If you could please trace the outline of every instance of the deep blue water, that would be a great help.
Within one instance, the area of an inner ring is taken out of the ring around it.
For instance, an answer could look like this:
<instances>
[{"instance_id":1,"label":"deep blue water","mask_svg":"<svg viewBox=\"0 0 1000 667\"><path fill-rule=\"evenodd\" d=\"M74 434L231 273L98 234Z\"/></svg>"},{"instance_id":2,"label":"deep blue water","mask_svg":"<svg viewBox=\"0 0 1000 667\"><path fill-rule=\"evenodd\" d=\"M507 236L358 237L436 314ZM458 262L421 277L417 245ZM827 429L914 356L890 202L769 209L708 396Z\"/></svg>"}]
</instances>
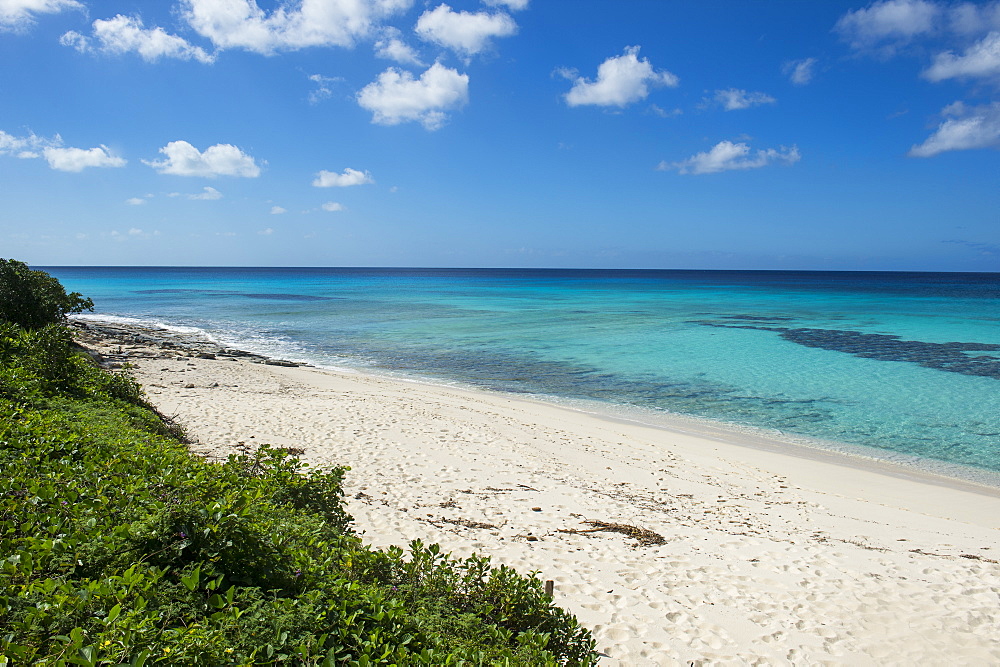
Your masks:
<instances>
[{"instance_id":1,"label":"deep blue water","mask_svg":"<svg viewBox=\"0 0 1000 667\"><path fill-rule=\"evenodd\" d=\"M228 345L323 366L350 367L547 396L560 400L595 400L634 414L679 414L873 449L890 460L911 457L1000 471L1000 274L916 273L438 269L202 268L43 267L71 289L94 298L97 314L196 330Z\"/></svg>"}]
</instances>

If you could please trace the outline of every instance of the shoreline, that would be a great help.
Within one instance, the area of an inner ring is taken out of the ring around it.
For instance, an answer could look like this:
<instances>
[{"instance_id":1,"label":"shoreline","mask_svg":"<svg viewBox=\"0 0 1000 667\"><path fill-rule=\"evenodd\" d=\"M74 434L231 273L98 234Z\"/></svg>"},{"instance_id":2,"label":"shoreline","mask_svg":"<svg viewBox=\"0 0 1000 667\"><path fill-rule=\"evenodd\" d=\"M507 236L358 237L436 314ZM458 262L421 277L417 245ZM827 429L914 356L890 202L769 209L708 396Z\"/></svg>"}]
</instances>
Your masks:
<instances>
[{"instance_id":1,"label":"shoreline","mask_svg":"<svg viewBox=\"0 0 1000 667\"><path fill-rule=\"evenodd\" d=\"M577 412L610 421L663 430L670 433L704 438L740 447L745 447L872 472L994 497L1000 497L1000 472L966 465L893 452L863 445L822 440L817 438L689 415L662 412L586 399L571 399L528 393L517 393L457 382L435 381L429 378L354 368L315 365L311 363L282 359L221 344L200 333L168 329L164 327L100 319L96 316L70 319L105 336L117 336L136 342L227 357L238 358L273 366L300 367L335 373L353 373L400 382L488 394Z\"/></svg>"},{"instance_id":2,"label":"shoreline","mask_svg":"<svg viewBox=\"0 0 1000 667\"><path fill-rule=\"evenodd\" d=\"M433 541L460 558L476 553L555 583L555 601L592 629L605 665L665 665L710 662L749 664L983 664L1000 662L1000 562L1000 497L962 489L704 437L611 419L527 398L356 373L267 364L263 358L155 345L141 339L112 343L92 329L84 342L111 363L129 360L153 404L186 427L196 453L218 458L254 442L302 448L301 458L311 466L350 465L345 482L347 506L364 541L376 547ZM660 543L643 543L615 527L655 533Z\"/></svg>"}]
</instances>

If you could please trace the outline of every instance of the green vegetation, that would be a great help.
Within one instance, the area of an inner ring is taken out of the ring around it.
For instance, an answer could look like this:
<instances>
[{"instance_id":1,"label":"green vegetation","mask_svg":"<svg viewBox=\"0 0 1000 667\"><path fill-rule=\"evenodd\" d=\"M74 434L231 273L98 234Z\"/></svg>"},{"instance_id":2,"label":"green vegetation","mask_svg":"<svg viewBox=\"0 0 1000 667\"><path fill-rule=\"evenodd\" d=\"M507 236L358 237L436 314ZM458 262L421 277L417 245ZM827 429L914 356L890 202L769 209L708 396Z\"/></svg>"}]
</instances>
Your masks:
<instances>
[{"instance_id":1,"label":"green vegetation","mask_svg":"<svg viewBox=\"0 0 1000 667\"><path fill-rule=\"evenodd\" d=\"M268 448L215 465L190 454L175 434L143 400L140 387L126 374L101 370L75 348L65 326L22 317L31 308L3 309L0 343L0 665L461 665L590 665L595 659L591 635L541 591L541 582L479 557L457 560L419 542L381 552L367 548L350 529L341 484L346 468L312 472L285 450ZM57 321L87 301L73 294L62 300L47 280L35 277L46 293L30 303L62 303L50 312ZM7 262L0 283L12 275ZM4 300L11 285L0 286ZM25 274L12 267L17 281Z\"/></svg>"},{"instance_id":2,"label":"green vegetation","mask_svg":"<svg viewBox=\"0 0 1000 667\"><path fill-rule=\"evenodd\" d=\"M29 329L37 329L47 325L64 321L67 314L78 313L87 310L93 310L93 301L75 292L67 294L59 281L45 272L32 270L25 264L16 260L0 258L0 321L10 322Z\"/></svg>"}]
</instances>

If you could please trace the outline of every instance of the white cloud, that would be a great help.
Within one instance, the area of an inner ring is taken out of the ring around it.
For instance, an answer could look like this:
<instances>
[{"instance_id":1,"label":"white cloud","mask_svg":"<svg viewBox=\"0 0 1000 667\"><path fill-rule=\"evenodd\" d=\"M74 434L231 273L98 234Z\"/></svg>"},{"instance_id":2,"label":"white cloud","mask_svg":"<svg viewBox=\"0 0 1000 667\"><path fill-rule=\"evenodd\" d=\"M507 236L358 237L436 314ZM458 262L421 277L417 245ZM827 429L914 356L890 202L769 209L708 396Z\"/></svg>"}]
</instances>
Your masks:
<instances>
[{"instance_id":1,"label":"white cloud","mask_svg":"<svg viewBox=\"0 0 1000 667\"><path fill-rule=\"evenodd\" d=\"M122 167L126 165L127 161L121 157L113 156L105 145L88 149L52 147L46 148L41 152L51 168L62 171L79 172L88 167Z\"/></svg>"},{"instance_id":2,"label":"white cloud","mask_svg":"<svg viewBox=\"0 0 1000 667\"><path fill-rule=\"evenodd\" d=\"M913 146L907 155L913 157L930 157L946 151L992 148L1000 149L1000 102L978 107L970 107L959 101L943 109L942 116L950 117L943 121L931 136L921 144Z\"/></svg>"},{"instance_id":3,"label":"white cloud","mask_svg":"<svg viewBox=\"0 0 1000 667\"><path fill-rule=\"evenodd\" d=\"M476 55L489 47L491 38L510 36L517 32L517 24L508 14L481 12L472 13L464 11L456 12L445 3L432 10L425 11L418 20L414 31L423 39L438 44L466 56Z\"/></svg>"},{"instance_id":4,"label":"white cloud","mask_svg":"<svg viewBox=\"0 0 1000 667\"><path fill-rule=\"evenodd\" d=\"M205 186L202 193L187 195L188 199L195 200L217 200L223 198L223 194L216 189L208 186Z\"/></svg>"},{"instance_id":5,"label":"white cloud","mask_svg":"<svg viewBox=\"0 0 1000 667\"><path fill-rule=\"evenodd\" d=\"M47 147L57 147L62 145L62 138L58 135L51 139L43 138L31 133L26 137L17 137L0 130L0 155L9 155L24 159L37 158L41 156L41 151Z\"/></svg>"},{"instance_id":6,"label":"white cloud","mask_svg":"<svg viewBox=\"0 0 1000 667\"><path fill-rule=\"evenodd\" d=\"M112 230L109 234L112 239L121 242L125 241L130 238L135 239L148 239L162 235L159 230L155 230L152 232L147 232L139 228L132 227L126 233L122 233L116 230Z\"/></svg>"},{"instance_id":7,"label":"white cloud","mask_svg":"<svg viewBox=\"0 0 1000 667\"><path fill-rule=\"evenodd\" d=\"M324 211L333 212L343 211L344 209L343 205L339 203L335 202L326 202L321 207Z\"/></svg>"},{"instance_id":8,"label":"white cloud","mask_svg":"<svg viewBox=\"0 0 1000 667\"><path fill-rule=\"evenodd\" d=\"M277 215L282 214L287 212L287 209L280 206L272 206L270 213L273 215Z\"/></svg>"},{"instance_id":9,"label":"white cloud","mask_svg":"<svg viewBox=\"0 0 1000 667\"><path fill-rule=\"evenodd\" d=\"M316 84L316 89L310 92L308 99L310 103L315 104L332 96L333 92L332 84L345 81L340 77L329 77L318 74L313 74L308 77L309 80Z\"/></svg>"},{"instance_id":10,"label":"white cloud","mask_svg":"<svg viewBox=\"0 0 1000 667\"><path fill-rule=\"evenodd\" d=\"M311 184L316 187L345 187L375 183L369 172L364 172L350 168L346 168L342 174L323 170L317 173L316 177Z\"/></svg>"},{"instance_id":11,"label":"white cloud","mask_svg":"<svg viewBox=\"0 0 1000 667\"><path fill-rule=\"evenodd\" d=\"M670 118L683 115L683 110L679 108L675 108L672 110L668 111L652 103L648 109L653 113L664 118Z\"/></svg>"},{"instance_id":12,"label":"white cloud","mask_svg":"<svg viewBox=\"0 0 1000 667\"><path fill-rule=\"evenodd\" d=\"M941 7L927 0L881 0L861 9L850 11L839 19L834 29L855 49L864 50L877 49L889 56L899 46L908 42L917 36L931 32L942 11Z\"/></svg>"},{"instance_id":13,"label":"white cloud","mask_svg":"<svg viewBox=\"0 0 1000 667\"><path fill-rule=\"evenodd\" d=\"M85 9L83 5L75 0L0 0L0 31L7 30L22 30L33 24L35 19L34 14L57 13L67 9Z\"/></svg>"},{"instance_id":14,"label":"white cloud","mask_svg":"<svg viewBox=\"0 0 1000 667\"><path fill-rule=\"evenodd\" d=\"M417 79L409 72L390 67L374 81L358 92L357 99L360 106L373 112L373 123L392 125L418 120L428 130L438 130L447 120L446 111L464 106L468 100L468 87L469 77L436 62Z\"/></svg>"},{"instance_id":15,"label":"white cloud","mask_svg":"<svg viewBox=\"0 0 1000 667\"><path fill-rule=\"evenodd\" d=\"M815 72L814 72L818 59L810 57L805 59L789 61L782 68L783 73L787 75L792 83L796 85L805 85L811 82Z\"/></svg>"},{"instance_id":16,"label":"white cloud","mask_svg":"<svg viewBox=\"0 0 1000 667\"><path fill-rule=\"evenodd\" d=\"M383 35L374 45L376 56L394 61L401 64L408 64L422 67L425 66L413 48L401 40L401 34L398 29L390 27L383 30Z\"/></svg>"},{"instance_id":17,"label":"white cloud","mask_svg":"<svg viewBox=\"0 0 1000 667\"><path fill-rule=\"evenodd\" d=\"M201 152L186 141L181 140L170 142L158 151L166 156L166 159L158 161L142 161L162 174L169 174L185 176L212 177L223 175L254 178L260 175L260 169L254 159L235 146L227 144L216 144Z\"/></svg>"},{"instance_id":18,"label":"white cloud","mask_svg":"<svg viewBox=\"0 0 1000 667\"><path fill-rule=\"evenodd\" d=\"M126 204L136 206L143 205L147 203L147 199L139 197L133 197L126 200L125 201Z\"/></svg>"},{"instance_id":19,"label":"white cloud","mask_svg":"<svg viewBox=\"0 0 1000 667\"><path fill-rule=\"evenodd\" d=\"M529 0L483 0L484 4L491 6L504 6L513 11L518 11L526 9L529 3Z\"/></svg>"},{"instance_id":20,"label":"white cloud","mask_svg":"<svg viewBox=\"0 0 1000 667\"><path fill-rule=\"evenodd\" d=\"M214 61L214 55L208 53L200 47L194 46L181 37L169 34L159 27L145 28L141 19L137 17L130 17L119 14L113 18L105 20L94 20L93 25L93 40L97 42L97 46L91 46L91 39L74 31L66 32L60 39L61 45L74 47L81 52L97 52L118 55L134 52L148 62L154 62L162 58L175 58L185 60L195 59L203 63L210 63Z\"/></svg>"},{"instance_id":21,"label":"white cloud","mask_svg":"<svg viewBox=\"0 0 1000 667\"><path fill-rule=\"evenodd\" d=\"M761 92L750 92L739 89L732 88L724 90L715 90L714 102L720 105L727 111L747 109L753 106L757 106L767 104L772 104L776 102L775 98Z\"/></svg>"},{"instance_id":22,"label":"white cloud","mask_svg":"<svg viewBox=\"0 0 1000 667\"><path fill-rule=\"evenodd\" d=\"M994 30L1000 29L1000 1L975 4L966 1L948 8L948 27L954 32L961 35L975 35Z\"/></svg>"},{"instance_id":23,"label":"white cloud","mask_svg":"<svg viewBox=\"0 0 1000 667\"><path fill-rule=\"evenodd\" d=\"M798 161L801 157L796 146L787 148L759 150L753 153L748 145L742 142L736 143L728 141L722 141L708 151L697 154L683 161L671 163L663 162L656 168L663 170L676 169L682 174L701 174L714 173L731 170L740 170L758 168L778 162L792 164Z\"/></svg>"},{"instance_id":24,"label":"white cloud","mask_svg":"<svg viewBox=\"0 0 1000 667\"><path fill-rule=\"evenodd\" d=\"M274 230L271 228L265 228L267 229L260 230L256 233L259 235L269 235L273 234Z\"/></svg>"},{"instance_id":25,"label":"white cloud","mask_svg":"<svg viewBox=\"0 0 1000 667\"><path fill-rule=\"evenodd\" d=\"M357 39L369 35L382 19L408 9L414 0L292 0L285 2L269 13L261 9L254 0L181 0L181 14L193 29L213 42L217 48L242 48L268 56L277 52L317 46L333 46L352 47Z\"/></svg>"},{"instance_id":26,"label":"white cloud","mask_svg":"<svg viewBox=\"0 0 1000 667\"><path fill-rule=\"evenodd\" d=\"M647 59L638 59L639 46L626 47L623 55L608 58L599 67L596 81L589 81L582 77L577 77L572 88L564 97L569 106L591 105L624 107L631 103L644 99L648 96L650 86L676 86L680 83L678 77L665 70L656 71ZM567 70L561 70L564 76L572 74Z\"/></svg>"},{"instance_id":27,"label":"white cloud","mask_svg":"<svg viewBox=\"0 0 1000 667\"><path fill-rule=\"evenodd\" d=\"M951 78L981 78L1000 77L1000 31L994 31L966 49L963 55L957 56L950 51L937 54L932 65L921 74L929 80L936 82Z\"/></svg>"}]
</instances>

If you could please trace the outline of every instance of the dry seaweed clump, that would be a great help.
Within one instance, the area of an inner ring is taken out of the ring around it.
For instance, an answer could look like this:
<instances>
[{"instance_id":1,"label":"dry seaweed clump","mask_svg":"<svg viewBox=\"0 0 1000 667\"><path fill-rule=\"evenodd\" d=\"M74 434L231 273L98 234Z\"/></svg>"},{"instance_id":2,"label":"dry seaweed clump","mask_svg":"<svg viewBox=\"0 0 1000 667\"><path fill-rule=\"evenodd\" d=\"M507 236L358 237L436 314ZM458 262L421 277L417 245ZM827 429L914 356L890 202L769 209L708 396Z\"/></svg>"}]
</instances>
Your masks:
<instances>
[{"instance_id":1,"label":"dry seaweed clump","mask_svg":"<svg viewBox=\"0 0 1000 667\"><path fill-rule=\"evenodd\" d=\"M665 544L666 540L659 534L647 529L627 524L594 520L582 522L595 527L588 529L561 529L557 532L573 534L581 534L605 531L624 534L637 540L637 546L652 546Z\"/></svg>"}]
</instances>

